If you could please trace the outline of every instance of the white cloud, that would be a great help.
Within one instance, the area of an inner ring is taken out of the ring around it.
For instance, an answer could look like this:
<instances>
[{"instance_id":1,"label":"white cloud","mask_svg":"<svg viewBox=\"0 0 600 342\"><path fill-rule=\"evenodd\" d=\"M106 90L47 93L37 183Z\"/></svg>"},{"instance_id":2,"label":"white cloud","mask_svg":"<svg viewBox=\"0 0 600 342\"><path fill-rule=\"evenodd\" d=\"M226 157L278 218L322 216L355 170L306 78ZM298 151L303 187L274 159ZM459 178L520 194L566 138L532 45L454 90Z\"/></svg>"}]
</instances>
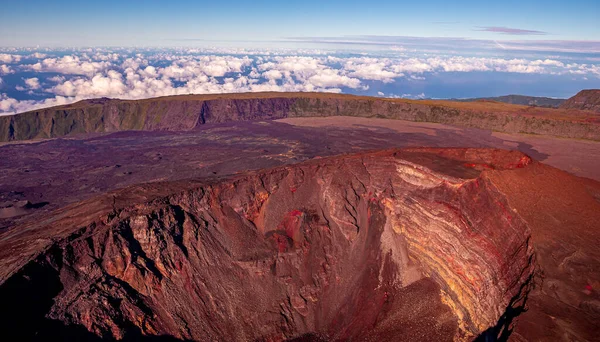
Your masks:
<instances>
[{"instance_id":1,"label":"white cloud","mask_svg":"<svg viewBox=\"0 0 600 342\"><path fill-rule=\"evenodd\" d=\"M504 69L496 69L498 70L507 71L505 72L524 73L543 73L544 69L541 67L533 65L520 64L510 65L511 64L504 66Z\"/></svg>"},{"instance_id":2,"label":"white cloud","mask_svg":"<svg viewBox=\"0 0 600 342\"><path fill-rule=\"evenodd\" d=\"M10 54L0 53L0 62L7 63L5 64L17 63L20 61L22 57L19 55Z\"/></svg>"},{"instance_id":3,"label":"white cloud","mask_svg":"<svg viewBox=\"0 0 600 342\"><path fill-rule=\"evenodd\" d=\"M249 78L258 78L261 76L260 72L259 74L256 68L252 68L251 72L248 75Z\"/></svg>"},{"instance_id":4,"label":"white cloud","mask_svg":"<svg viewBox=\"0 0 600 342\"><path fill-rule=\"evenodd\" d=\"M90 76L102 71L106 70L111 67L111 63L104 61L99 62L89 61L76 55L67 55L60 58L47 58L38 63L27 65L23 65L23 69L39 72L55 72L64 74L85 75Z\"/></svg>"},{"instance_id":5,"label":"white cloud","mask_svg":"<svg viewBox=\"0 0 600 342\"><path fill-rule=\"evenodd\" d=\"M29 78L24 80L25 83L28 89L35 90L40 88L40 84L39 79L34 77L35 78Z\"/></svg>"},{"instance_id":6,"label":"white cloud","mask_svg":"<svg viewBox=\"0 0 600 342\"><path fill-rule=\"evenodd\" d=\"M64 97L58 96L41 101L27 100L19 101L13 98L8 97L4 92L0 96L0 115L14 114L23 112L52 106L61 105L73 102L73 99L69 99Z\"/></svg>"},{"instance_id":7,"label":"white cloud","mask_svg":"<svg viewBox=\"0 0 600 342\"><path fill-rule=\"evenodd\" d=\"M359 79L355 78L351 78L344 75L340 75L338 70L329 69L325 69L309 78L308 82L314 86L326 88L327 87L338 87L343 86L356 89L360 87L361 83Z\"/></svg>"},{"instance_id":8,"label":"white cloud","mask_svg":"<svg viewBox=\"0 0 600 342\"><path fill-rule=\"evenodd\" d=\"M196 57L182 57L176 60L169 66L158 69L158 73L162 76L180 81L187 81L195 77L205 75L211 77L222 77L230 73L238 73L242 72L244 68L252 65L252 59L245 57L241 58L232 56L200 56Z\"/></svg>"},{"instance_id":9,"label":"white cloud","mask_svg":"<svg viewBox=\"0 0 600 342\"><path fill-rule=\"evenodd\" d=\"M19 103L16 99L10 98L7 95L3 93L1 94L0 95L0 112L7 113L13 113L16 111L15 108Z\"/></svg>"},{"instance_id":10,"label":"white cloud","mask_svg":"<svg viewBox=\"0 0 600 342\"><path fill-rule=\"evenodd\" d=\"M130 68L134 70L138 69L141 65L148 65L148 61L139 57L135 58L130 57L130 58L125 59L121 65L121 69L126 69Z\"/></svg>"},{"instance_id":11,"label":"white cloud","mask_svg":"<svg viewBox=\"0 0 600 342\"><path fill-rule=\"evenodd\" d=\"M128 89L123 82L123 78L121 74L113 70L111 70L105 75L98 74L90 79L81 78L66 81L51 88L50 91L58 95L84 97L92 97L115 96L126 95Z\"/></svg>"},{"instance_id":12,"label":"white cloud","mask_svg":"<svg viewBox=\"0 0 600 342\"><path fill-rule=\"evenodd\" d=\"M106 54L99 52L98 52L91 57L93 60L100 61L111 61L115 62L120 60L121 56L121 55L117 53L106 53Z\"/></svg>"},{"instance_id":13,"label":"white cloud","mask_svg":"<svg viewBox=\"0 0 600 342\"><path fill-rule=\"evenodd\" d=\"M478 58L464 57L456 57L444 58L436 57L434 58L428 58L426 62L433 70L437 70L447 72L461 72L484 71L489 71L491 70L485 59Z\"/></svg>"},{"instance_id":14,"label":"white cloud","mask_svg":"<svg viewBox=\"0 0 600 342\"><path fill-rule=\"evenodd\" d=\"M393 61L391 67L391 71L398 73L420 73L429 72L433 71L433 67L426 62L420 59L414 58L408 58L410 59L405 59Z\"/></svg>"},{"instance_id":15,"label":"white cloud","mask_svg":"<svg viewBox=\"0 0 600 342\"><path fill-rule=\"evenodd\" d=\"M414 94L403 94L399 97L401 98L414 99L423 99L425 98L425 94L423 93L419 93L421 94L412 95Z\"/></svg>"},{"instance_id":16,"label":"white cloud","mask_svg":"<svg viewBox=\"0 0 600 342\"><path fill-rule=\"evenodd\" d=\"M147 66L147 67L139 72L142 76L151 78L155 78L158 77L158 73L156 68L153 66Z\"/></svg>"},{"instance_id":17,"label":"white cloud","mask_svg":"<svg viewBox=\"0 0 600 342\"><path fill-rule=\"evenodd\" d=\"M46 80L57 83L63 82L67 79L63 76L52 76L54 77L50 77Z\"/></svg>"},{"instance_id":18,"label":"white cloud","mask_svg":"<svg viewBox=\"0 0 600 342\"><path fill-rule=\"evenodd\" d=\"M340 92L339 87L347 87L355 89L361 87L361 79L347 76L344 70L335 69L325 64L334 61L332 57L320 57L288 56L278 56L270 59L268 62L259 63L258 70L264 71L262 75L273 83L273 80L285 78L290 82L296 82L304 84L306 91L314 91L318 89Z\"/></svg>"},{"instance_id":19,"label":"white cloud","mask_svg":"<svg viewBox=\"0 0 600 342\"><path fill-rule=\"evenodd\" d=\"M31 58L35 58L40 59L45 58L49 55L43 53L37 52L34 53L28 56Z\"/></svg>"},{"instance_id":20,"label":"white cloud","mask_svg":"<svg viewBox=\"0 0 600 342\"><path fill-rule=\"evenodd\" d=\"M385 60L381 61L373 58L363 59L359 61L356 59L348 61L343 67L347 70L351 70L350 76L356 77L369 80L377 80L386 83L394 82L394 78L398 78L404 76L402 73L399 73L389 70L389 62Z\"/></svg>"},{"instance_id":21,"label":"white cloud","mask_svg":"<svg viewBox=\"0 0 600 342\"><path fill-rule=\"evenodd\" d=\"M564 67L564 63L556 60L544 59L546 60L536 60L530 63L533 65L556 66L554 67Z\"/></svg>"},{"instance_id":22,"label":"white cloud","mask_svg":"<svg viewBox=\"0 0 600 342\"><path fill-rule=\"evenodd\" d=\"M1 65L0 66L0 75L5 74L10 74L15 72L11 67L3 64Z\"/></svg>"},{"instance_id":23,"label":"white cloud","mask_svg":"<svg viewBox=\"0 0 600 342\"><path fill-rule=\"evenodd\" d=\"M278 56L270 59L270 62L261 62L258 66L258 70L263 71L276 70L280 72L283 77L290 79L293 77L297 80L302 82L315 75L329 68L324 65L324 61L320 58L296 56Z\"/></svg>"},{"instance_id":24,"label":"white cloud","mask_svg":"<svg viewBox=\"0 0 600 342\"><path fill-rule=\"evenodd\" d=\"M282 72L278 70L273 69L267 71L262 74L263 77L269 80L278 80L283 78L283 74Z\"/></svg>"}]
</instances>

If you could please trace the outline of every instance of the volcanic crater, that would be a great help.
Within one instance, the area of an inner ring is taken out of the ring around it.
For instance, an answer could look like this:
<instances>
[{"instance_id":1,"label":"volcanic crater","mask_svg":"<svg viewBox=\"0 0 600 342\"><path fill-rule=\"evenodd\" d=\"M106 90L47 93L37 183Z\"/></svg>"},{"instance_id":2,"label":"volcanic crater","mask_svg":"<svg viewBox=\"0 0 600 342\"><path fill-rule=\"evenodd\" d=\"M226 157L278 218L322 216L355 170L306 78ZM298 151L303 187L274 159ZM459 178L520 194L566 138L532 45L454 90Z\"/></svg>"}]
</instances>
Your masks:
<instances>
[{"instance_id":1,"label":"volcanic crater","mask_svg":"<svg viewBox=\"0 0 600 342\"><path fill-rule=\"evenodd\" d=\"M557 109L484 102L411 101L324 94L259 94L189 95L134 101L104 99L87 101L0 118L0 272L0 328L7 340L325 341L461 341L478 340L553 341L596 340L600 333L600 245L599 119L592 105L598 91L584 91Z\"/></svg>"},{"instance_id":2,"label":"volcanic crater","mask_svg":"<svg viewBox=\"0 0 600 342\"><path fill-rule=\"evenodd\" d=\"M5 263L1 273L2 331L19 331L19 339L129 339L160 338L181 340L278 341L361 340L483 340L509 336L512 318L522 311L535 273L535 262L529 226L487 174L528 167L535 162L521 152L489 149L397 149L313 159L307 162L220 178L143 184L116 191L59 209L52 215L3 233L0 255Z\"/></svg>"}]
</instances>

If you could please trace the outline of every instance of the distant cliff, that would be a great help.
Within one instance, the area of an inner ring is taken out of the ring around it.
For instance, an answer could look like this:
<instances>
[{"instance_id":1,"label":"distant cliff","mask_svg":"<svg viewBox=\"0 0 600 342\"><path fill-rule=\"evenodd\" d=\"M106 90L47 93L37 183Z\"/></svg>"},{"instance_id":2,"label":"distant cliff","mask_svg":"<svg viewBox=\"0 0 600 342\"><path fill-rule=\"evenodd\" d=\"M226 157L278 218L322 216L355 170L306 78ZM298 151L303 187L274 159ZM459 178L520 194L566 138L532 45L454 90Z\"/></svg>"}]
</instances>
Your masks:
<instances>
[{"instance_id":1,"label":"distant cliff","mask_svg":"<svg viewBox=\"0 0 600 342\"><path fill-rule=\"evenodd\" d=\"M590 89L588 90L583 90L578 93L574 96L570 98L561 105L560 108L565 109L570 109L589 110L597 112L600 112L600 89Z\"/></svg>"},{"instance_id":2,"label":"distant cliff","mask_svg":"<svg viewBox=\"0 0 600 342\"><path fill-rule=\"evenodd\" d=\"M467 99L463 99L457 100L462 102L485 101L493 101L511 104L534 106L553 108L558 108L561 104L565 102L565 99L561 99L545 97L540 97L517 95L504 95L506 96L490 97L475 98Z\"/></svg>"},{"instance_id":3,"label":"distant cliff","mask_svg":"<svg viewBox=\"0 0 600 342\"><path fill-rule=\"evenodd\" d=\"M159 130L180 131L191 130L203 124L233 121L264 120L293 117L346 116L372 117L447 124L513 133L525 133L551 135L561 137L600 140L600 119L590 118L588 112L510 105L501 103L475 102L470 103L443 101L388 99L331 94L301 93L249 93L243 94L174 96L141 100L124 100L102 99L82 101L74 104L43 109L15 115L0 117L0 141L9 141L60 137L76 133L109 132L128 130Z\"/></svg>"}]
</instances>

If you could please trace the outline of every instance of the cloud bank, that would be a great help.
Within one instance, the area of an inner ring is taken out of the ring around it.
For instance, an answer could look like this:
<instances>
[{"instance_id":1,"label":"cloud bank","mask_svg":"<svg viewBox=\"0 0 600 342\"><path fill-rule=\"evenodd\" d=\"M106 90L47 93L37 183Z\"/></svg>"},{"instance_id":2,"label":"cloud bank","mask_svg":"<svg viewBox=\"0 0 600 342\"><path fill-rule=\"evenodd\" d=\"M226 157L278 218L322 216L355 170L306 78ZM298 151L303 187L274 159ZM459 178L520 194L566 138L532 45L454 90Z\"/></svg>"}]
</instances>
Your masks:
<instances>
[{"instance_id":1,"label":"cloud bank","mask_svg":"<svg viewBox=\"0 0 600 342\"><path fill-rule=\"evenodd\" d=\"M363 93L375 87L372 93L380 96L421 98L426 96L421 92L412 95L399 88L395 94L388 89L399 81L426 82L431 77L445 73L501 73L561 76L570 75L591 78L600 78L600 61L574 61L552 57L544 58L521 58L449 55L412 54L405 48L396 45L388 54L366 54L314 51L273 51L224 50L178 49L163 50L105 49L87 49L63 52L51 51L0 53L0 74L20 78L18 85L0 81L0 113L11 114L91 98L103 97L134 99L171 95L269 91L318 92L342 92ZM31 95L31 99L19 100L9 94L10 89Z\"/></svg>"}]
</instances>

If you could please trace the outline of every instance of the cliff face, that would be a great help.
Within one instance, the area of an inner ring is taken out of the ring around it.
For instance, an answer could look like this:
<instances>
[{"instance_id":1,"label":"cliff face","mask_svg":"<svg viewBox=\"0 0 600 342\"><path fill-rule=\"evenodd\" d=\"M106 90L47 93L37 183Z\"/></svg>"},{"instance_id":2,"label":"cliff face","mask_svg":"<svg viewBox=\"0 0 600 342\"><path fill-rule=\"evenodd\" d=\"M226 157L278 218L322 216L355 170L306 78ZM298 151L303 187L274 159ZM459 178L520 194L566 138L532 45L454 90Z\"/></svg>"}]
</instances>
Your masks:
<instances>
[{"instance_id":1,"label":"cliff face","mask_svg":"<svg viewBox=\"0 0 600 342\"><path fill-rule=\"evenodd\" d=\"M583 90L578 93L574 96L565 101L559 108L568 109L591 110L591 111L600 112L600 89L591 89L587 90Z\"/></svg>"},{"instance_id":2,"label":"cliff face","mask_svg":"<svg viewBox=\"0 0 600 342\"><path fill-rule=\"evenodd\" d=\"M384 99L327 94L280 94L272 93L248 98L247 94L219 96L178 96L134 101L112 100L108 99L83 101L72 105L51 108L10 116L0 117L0 141L25 140L29 139L59 137L70 134L90 132L109 132L125 130L191 130L202 124L232 121L278 119L292 117L331 116L348 116L373 117L448 124L514 133L528 133L553 135L562 137L600 140L600 124L579 112L542 108L532 109L528 107L485 103L461 103L445 101L417 101Z\"/></svg>"},{"instance_id":3,"label":"cliff face","mask_svg":"<svg viewBox=\"0 0 600 342\"><path fill-rule=\"evenodd\" d=\"M256 340L277 341L294 338L346 340L359 339L466 340L485 332L496 336L510 322L509 309L523 304L533 273L533 253L527 224L481 170L526 168L532 161L521 153L496 150L438 150L412 149L334 157L242 175L229 179L200 182L155 183L130 188L66 208L45 220L4 232L0 237L0 293L3 330L38 336L90 336L125 338L136 336L168 335L178 339L243 341Z\"/></svg>"}]
</instances>

